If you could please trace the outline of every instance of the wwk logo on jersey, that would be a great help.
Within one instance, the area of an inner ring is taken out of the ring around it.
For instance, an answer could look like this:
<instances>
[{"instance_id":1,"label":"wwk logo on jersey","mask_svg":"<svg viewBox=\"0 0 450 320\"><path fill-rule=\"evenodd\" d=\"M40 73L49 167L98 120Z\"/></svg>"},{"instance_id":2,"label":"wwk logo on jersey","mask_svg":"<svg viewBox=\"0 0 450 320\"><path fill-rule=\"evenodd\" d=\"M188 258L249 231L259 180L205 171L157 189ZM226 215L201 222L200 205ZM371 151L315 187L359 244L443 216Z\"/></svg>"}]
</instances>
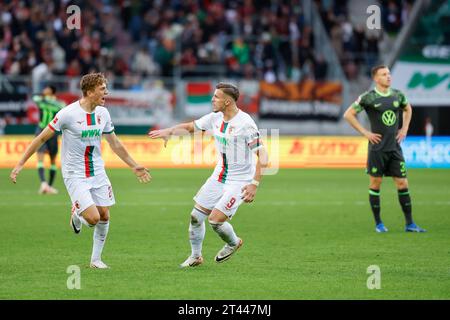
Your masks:
<instances>
[{"instance_id":1,"label":"wwk logo on jersey","mask_svg":"<svg viewBox=\"0 0 450 320\"><path fill-rule=\"evenodd\" d=\"M91 129L89 130L82 130L81 138L89 138L100 137L101 135L100 129Z\"/></svg>"}]
</instances>

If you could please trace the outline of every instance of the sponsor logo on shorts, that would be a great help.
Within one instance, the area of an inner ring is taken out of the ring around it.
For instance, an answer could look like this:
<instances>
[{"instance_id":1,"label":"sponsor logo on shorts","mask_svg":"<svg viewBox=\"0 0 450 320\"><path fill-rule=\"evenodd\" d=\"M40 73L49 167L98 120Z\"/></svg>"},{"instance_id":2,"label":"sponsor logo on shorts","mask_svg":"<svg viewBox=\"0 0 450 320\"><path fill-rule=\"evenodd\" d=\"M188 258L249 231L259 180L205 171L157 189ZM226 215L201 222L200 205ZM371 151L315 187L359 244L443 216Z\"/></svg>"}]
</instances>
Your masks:
<instances>
[{"instance_id":1,"label":"sponsor logo on shorts","mask_svg":"<svg viewBox=\"0 0 450 320\"><path fill-rule=\"evenodd\" d=\"M112 190L112 186L110 184L108 187L108 196L111 201L112 199L112 194L113 194Z\"/></svg>"}]
</instances>

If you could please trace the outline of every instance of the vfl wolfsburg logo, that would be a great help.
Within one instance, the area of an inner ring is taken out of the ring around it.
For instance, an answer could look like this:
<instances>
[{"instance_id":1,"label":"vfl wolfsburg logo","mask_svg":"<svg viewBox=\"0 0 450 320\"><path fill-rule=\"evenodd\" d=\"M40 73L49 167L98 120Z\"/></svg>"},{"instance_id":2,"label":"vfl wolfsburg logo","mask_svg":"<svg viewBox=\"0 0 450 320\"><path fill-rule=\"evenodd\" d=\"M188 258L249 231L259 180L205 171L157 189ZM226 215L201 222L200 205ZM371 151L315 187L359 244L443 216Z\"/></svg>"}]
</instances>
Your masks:
<instances>
[{"instance_id":1,"label":"vfl wolfsburg logo","mask_svg":"<svg viewBox=\"0 0 450 320\"><path fill-rule=\"evenodd\" d=\"M397 108L398 106L399 108L399 102L398 101L394 101L393 104L393 106Z\"/></svg>"},{"instance_id":2,"label":"vfl wolfsburg logo","mask_svg":"<svg viewBox=\"0 0 450 320\"><path fill-rule=\"evenodd\" d=\"M391 110L386 110L382 115L382 119L383 123L387 126L391 126L395 124L396 120L396 116L394 112Z\"/></svg>"}]
</instances>

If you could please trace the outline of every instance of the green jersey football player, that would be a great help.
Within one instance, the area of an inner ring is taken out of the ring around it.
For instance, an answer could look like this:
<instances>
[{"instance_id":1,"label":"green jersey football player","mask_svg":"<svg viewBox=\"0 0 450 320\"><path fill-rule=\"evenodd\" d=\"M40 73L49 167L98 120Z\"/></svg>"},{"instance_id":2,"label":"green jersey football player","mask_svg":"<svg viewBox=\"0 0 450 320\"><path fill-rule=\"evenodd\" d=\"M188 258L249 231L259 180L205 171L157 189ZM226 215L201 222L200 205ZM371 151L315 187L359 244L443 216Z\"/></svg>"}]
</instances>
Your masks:
<instances>
[{"instance_id":1,"label":"green jersey football player","mask_svg":"<svg viewBox=\"0 0 450 320\"><path fill-rule=\"evenodd\" d=\"M398 191L398 198L405 217L406 223L405 232L424 232L426 231L415 224L412 217L412 205L408 187L407 172L405 162L400 144L406 136L412 115L412 108L406 97L401 91L391 88L391 75L388 67L381 65L372 68L372 77L375 83L375 88L362 94L344 113L344 118L349 122L351 126L368 139L367 173L369 174L369 201L375 220L377 232L388 232L380 217L380 190L383 176L392 176ZM363 127L357 118L357 114L364 110L370 121L370 131ZM400 116L402 116L402 125L400 128Z\"/></svg>"}]
</instances>

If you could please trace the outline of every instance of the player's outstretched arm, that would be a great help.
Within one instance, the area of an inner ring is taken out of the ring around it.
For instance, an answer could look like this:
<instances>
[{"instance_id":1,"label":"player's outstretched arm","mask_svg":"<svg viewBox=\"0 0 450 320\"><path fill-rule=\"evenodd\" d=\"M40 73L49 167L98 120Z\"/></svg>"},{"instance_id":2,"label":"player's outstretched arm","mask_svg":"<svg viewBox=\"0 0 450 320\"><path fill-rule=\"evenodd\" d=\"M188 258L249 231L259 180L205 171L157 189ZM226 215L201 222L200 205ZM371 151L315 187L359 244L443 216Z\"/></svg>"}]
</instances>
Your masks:
<instances>
[{"instance_id":1,"label":"player's outstretched arm","mask_svg":"<svg viewBox=\"0 0 450 320\"><path fill-rule=\"evenodd\" d=\"M376 144L380 142L381 142L382 136L381 134L373 133L364 128L359 122L356 116L357 114L356 110L351 106L345 111L345 112L343 117L350 125L369 140L372 144Z\"/></svg>"},{"instance_id":2,"label":"player's outstretched arm","mask_svg":"<svg viewBox=\"0 0 450 320\"><path fill-rule=\"evenodd\" d=\"M256 151L258 157L258 161L257 161L255 174L252 183L243 187L241 191L242 191L242 198L245 202L249 203L253 201L255 197L257 190L263 174L263 170L269 166L269 161L268 154L264 146L263 146Z\"/></svg>"},{"instance_id":3,"label":"player's outstretched arm","mask_svg":"<svg viewBox=\"0 0 450 320\"><path fill-rule=\"evenodd\" d=\"M105 135L107 141L114 153L116 153L119 157L123 161L130 167L131 167L138 179L142 183L146 183L151 180L151 176L148 169L142 166L135 162L135 161L128 152L124 146L117 137L114 132Z\"/></svg>"},{"instance_id":4,"label":"player's outstretched arm","mask_svg":"<svg viewBox=\"0 0 450 320\"><path fill-rule=\"evenodd\" d=\"M47 126L38 136L34 138L29 146L28 146L19 162L17 164L12 171L10 175L10 179L11 179L13 183L16 183L18 174L22 169L25 164L32 155L48 140L56 133Z\"/></svg>"},{"instance_id":5,"label":"player's outstretched arm","mask_svg":"<svg viewBox=\"0 0 450 320\"><path fill-rule=\"evenodd\" d=\"M398 143L400 143L406 138L409 127L410 122L412 117L412 108L410 104L408 103L406 107L403 110L403 118L402 127L399 131L396 137Z\"/></svg>"},{"instance_id":6,"label":"player's outstretched arm","mask_svg":"<svg viewBox=\"0 0 450 320\"><path fill-rule=\"evenodd\" d=\"M149 132L148 135L150 138L155 139L162 138L164 141L164 146L166 147L169 138L173 135L177 136L188 135L194 132L195 126L194 127L194 122L189 122L187 123L182 123L169 128L158 130L154 130Z\"/></svg>"}]
</instances>

